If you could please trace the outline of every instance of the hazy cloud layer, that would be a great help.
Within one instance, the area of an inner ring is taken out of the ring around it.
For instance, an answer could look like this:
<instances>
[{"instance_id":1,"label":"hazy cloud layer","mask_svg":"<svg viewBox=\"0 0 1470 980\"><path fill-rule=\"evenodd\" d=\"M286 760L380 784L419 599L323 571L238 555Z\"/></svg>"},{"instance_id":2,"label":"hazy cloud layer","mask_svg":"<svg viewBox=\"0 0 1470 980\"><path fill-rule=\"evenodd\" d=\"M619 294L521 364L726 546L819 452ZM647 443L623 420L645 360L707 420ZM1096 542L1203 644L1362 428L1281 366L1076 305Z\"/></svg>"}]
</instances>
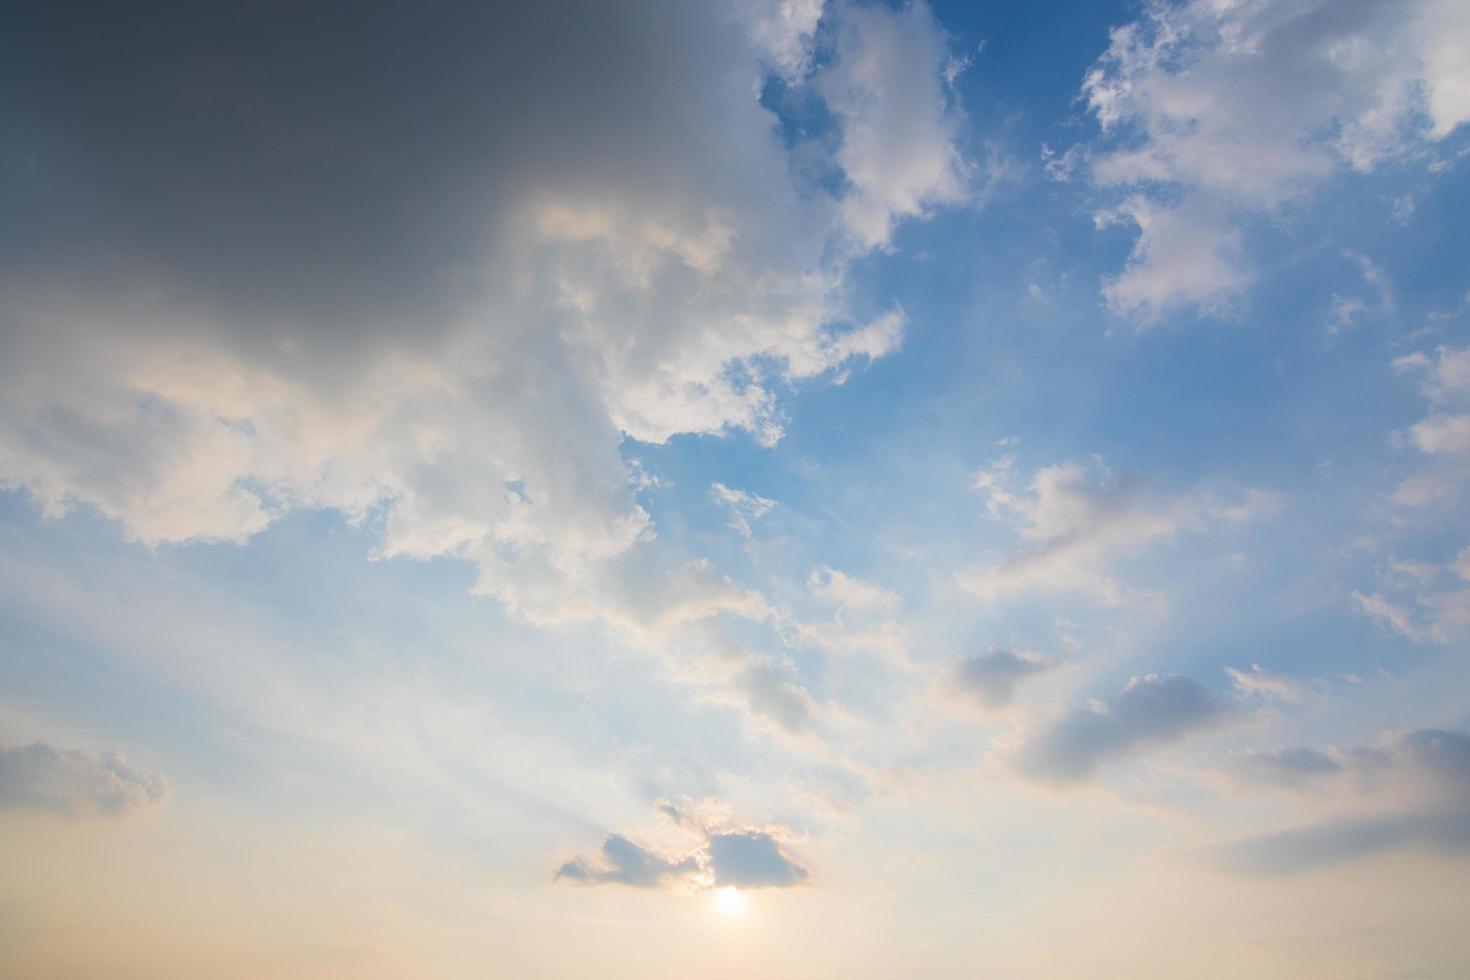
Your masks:
<instances>
[{"instance_id":1,"label":"hazy cloud layer","mask_svg":"<svg viewBox=\"0 0 1470 980\"><path fill-rule=\"evenodd\" d=\"M43 743L36 743L27 746L0 748L0 809L40 810L78 817L102 816L117 817L165 802L169 795L169 784L161 777L131 764L121 755L107 751L98 758L75 750L59 750Z\"/></svg>"},{"instance_id":2,"label":"hazy cloud layer","mask_svg":"<svg viewBox=\"0 0 1470 980\"><path fill-rule=\"evenodd\" d=\"M1278 785L1284 777L1294 787L1307 778L1352 778L1356 792L1341 808L1341 813L1310 825L1231 842L1215 848L1211 858L1219 867L1238 873L1281 874L1305 871L1392 850L1413 849L1456 855L1470 851L1470 734L1438 729L1425 729L1388 737L1382 743L1328 756L1310 749L1287 750L1266 756L1248 766L1248 771Z\"/></svg>"},{"instance_id":3,"label":"hazy cloud layer","mask_svg":"<svg viewBox=\"0 0 1470 980\"><path fill-rule=\"evenodd\" d=\"M989 712L1006 708L1012 703L1017 686L1025 679L1055 668L1056 665L1035 654L993 647L984 653L963 659L952 668L951 682L960 694L972 699Z\"/></svg>"},{"instance_id":4,"label":"hazy cloud layer","mask_svg":"<svg viewBox=\"0 0 1470 980\"><path fill-rule=\"evenodd\" d=\"M1230 707L1197 683L1183 676L1151 674L1131 679L1119 694L1105 700L1091 701L1086 707L1074 709L1028 739L1021 747L1015 761L1019 772L1029 777L1055 783L1075 783L1093 776L1104 761L1177 741L1192 732L1223 723L1230 715Z\"/></svg>"}]
</instances>

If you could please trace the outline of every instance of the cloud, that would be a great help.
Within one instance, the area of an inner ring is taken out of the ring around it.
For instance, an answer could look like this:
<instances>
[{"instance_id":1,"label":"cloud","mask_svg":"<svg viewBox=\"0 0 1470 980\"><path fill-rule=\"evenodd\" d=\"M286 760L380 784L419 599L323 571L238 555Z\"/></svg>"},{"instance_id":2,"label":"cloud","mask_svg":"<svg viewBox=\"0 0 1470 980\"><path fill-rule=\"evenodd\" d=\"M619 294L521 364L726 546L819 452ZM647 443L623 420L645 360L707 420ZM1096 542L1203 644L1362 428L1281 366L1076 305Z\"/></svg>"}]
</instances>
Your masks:
<instances>
[{"instance_id":1,"label":"cloud","mask_svg":"<svg viewBox=\"0 0 1470 980\"><path fill-rule=\"evenodd\" d=\"M1420 375L1421 390L1430 405L1430 413L1395 438L1430 458L1425 467L1400 482L1393 495L1394 502L1405 507L1423 507L1456 498L1470 479L1470 401L1470 346L1459 348L1440 346L1432 356L1421 351L1398 357L1391 363L1396 373Z\"/></svg>"},{"instance_id":2,"label":"cloud","mask_svg":"<svg viewBox=\"0 0 1470 980\"><path fill-rule=\"evenodd\" d=\"M1257 664L1252 664L1249 670L1226 667L1225 671L1241 695L1273 698L1290 703L1300 703L1310 698L1324 696L1327 692L1326 681L1306 681L1264 668Z\"/></svg>"},{"instance_id":3,"label":"cloud","mask_svg":"<svg viewBox=\"0 0 1470 980\"><path fill-rule=\"evenodd\" d=\"M673 859L662 857L620 835L608 835L600 850L600 859L574 858L563 864L556 872L554 880L566 880L589 884L619 884L637 888L650 888L659 887L695 874L699 871L699 863L692 857Z\"/></svg>"},{"instance_id":4,"label":"cloud","mask_svg":"<svg viewBox=\"0 0 1470 980\"><path fill-rule=\"evenodd\" d=\"M1350 296L1334 293L1332 299L1332 315L1328 325L1328 333L1334 333L1349 328L1364 314L1374 312L1384 315L1392 314L1396 306L1392 285L1386 273L1368 257L1346 249L1342 255L1358 266L1365 284L1373 290L1375 295L1371 302L1358 296Z\"/></svg>"},{"instance_id":5,"label":"cloud","mask_svg":"<svg viewBox=\"0 0 1470 980\"><path fill-rule=\"evenodd\" d=\"M1221 724L1232 714L1228 706L1197 683L1183 676L1151 674L1131 679L1120 693L1109 699L1090 702L1086 707L1073 710L1030 738L1020 747L1014 762L1020 774L1047 782L1063 784L1083 781L1094 775L1103 761L1177 741L1192 732Z\"/></svg>"},{"instance_id":6,"label":"cloud","mask_svg":"<svg viewBox=\"0 0 1470 980\"><path fill-rule=\"evenodd\" d=\"M708 842L709 862L713 871L716 885L744 888L789 887L800 883L808 877L808 872L789 858L782 850L778 841L768 833L756 831L722 833L711 837Z\"/></svg>"},{"instance_id":7,"label":"cloud","mask_svg":"<svg viewBox=\"0 0 1470 980\"><path fill-rule=\"evenodd\" d=\"M1104 470L1095 475L1078 463L1055 464L1036 470L1024 494L1013 491L1012 458L1006 457L974 477L974 484L992 517L1013 526L1024 548L1006 558L964 569L956 576L961 587L990 603L1030 592L1076 592L1108 606L1158 606L1159 596L1128 588L1111 571L1115 562L1186 530L1202 530L1214 524L1245 523L1279 513L1285 503L1278 495L1262 490L1248 490L1237 504L1224 504L1201 493L1161 499L1135 481L1115 479Z\"/></svg>"},{"instance_id":8,"label":"cloud","mask_svg":"<svg viewBox=\"0 0 1470 980\"><path fill-rule=\"evenodd\" d=\"M123 756L108 751L97 758L79 751L56 749L43 743L35 743L27 746L0 748L0 808L48 811L75 817L120 817L132 812L163 804L169 797L169 785L162 777L130 764Z\"/></svg>"},{"instance_id":9,"label":"cloud","mask_svg":"<svg viewBox=\"0 0 1470 980\"><path fill-rule=\"evenodd\" d=\"M1343 767L1330 756L1309 748L1300 747L1288 749L1281 748L1268 751L1246 753L1232 768L1233 773L1244 783L1268 785L1291 789L1305 789L1324 777L1333 776L1343 771Z\"/></svg>"},{"instance_id":10,"label":"cloud","mask_svg":"<svg viewBox=\"0 0 1470 980\"><path fill-rule=\"evenodd\" d=\"M793 734L806 729L817 710L815 700L803 687L773 665L756 663L749 667L744 673L742 681L750 709L756 714L776 722L784 730Z\"/></svg>"},{"instance_id":11,"label":"cloud","mask_svg":"<svg viewBox=\"0 0 1470 980\"><path fill-rule=\"evenodd\" d=\"M1035 654L991 646L984 654L967 657L952 667L951 683L955 690L976 702L987 711L999 711L1011 705L1019 683L1027 678L1054 669L1056 665Z\"/></svg>"},{"instance_id":12,"label":"cloud","mask_svg":"<svg viewBox=\"0 0 1470 980\"><path fill-rule=\"evenodd\" d=\"M478 566L476 591L539 623L607 614L619 560L651 538L651 520L637 502L619 445L740 432L767 445L782 437L782 395L803 379L841 380L853 365L891 354L903 338L901 310L857 321L843 300L856 214L869 231L960 198L946 170L925 169L929 152L958 169L954 114L926 100L945 47L927 9L832 8L837 54L814 92L830 92L849 185L836 193L802 178L757 92L768 72L805 73L823 6L810 2L652 7L560 0L548 6L467 5L432 19L373 4L346 26L325 17L191 10L171 12L168 32L141 14L94 19L85 35L57 11L35 8L10 36L27 38L3 121L34 165L5 171L6 241L27 243L0 277L0 487L25 490L49 517L90 505L146 545L246 540L294 509L331 509L375 530L379 557L458 557Z\"/></svg>"},{"instance_id":13,"label":"cloud","mask_svg":"<svg viewBox=\"0 0 1470 980\"><path fill-rule=\"evenodd\" d=\"M1384 591L1366 593L1354 590L1351 594L1355 610L1381 627L1419 644L1445 644L1470 625L1470 558L1470 547L1466 547L1448 562L1390 560ZM1443 580L1453 583L1447 586L1439 583Z\"/></svg>"},{"instance_id":14,"label":"cloud","mask_svg":"<svg viewBox=\"0 0 1470 980\"><path fill-rule=\"evenodd\" d=\"M730 514L729 525L743 537L750 538L752 533L751 523L769 513L776 506L774 501L749 492L730 488L722 483L717 482L711 485L710 494L711 499L728 510Z\"/></svg>"},{"instance_id":15,"label":"cloud","mask_svg":"<svg viewBox=\"0 0 1470 980\"><path fill-rule=\"evenodd\" d=\"M1087 154L1094 186L1129 194L1126 203L1103 214L1136 223L1141 233L1122 274L1105 281L1104 296L1111 310L1145 325L1171 310L1189 306L1215 316L1230 311L1253 280L1241 250L1240 219L1305 199L1344 168L1361 172L1423 152L1470 117L1470 65L1460 52L1470 46L1470 28L1454 0L1414 0L1400 4L1323 0L1284 3L1154 2L1140 19L1111 31L1109 48L1087 74L1081 91L1102 132Z\"/></svg>"},{"instance_id":16,"label":"cloud","mask_svg":"<svg viewBox=\"0 0 1470 980\"><path fill-rule=\"evenodd\" d=\"M864 249L888 247L896 222L927 215L935 206L962 204L971 197L968 168L957 146L960 118L945 86L945 69L951 60L941 31L926 3L912 1L897 9L879 5L851 7L836 29L836 46L832 61L814 81L840 123L841 136L836 158L852 188L843 201L843 220L849 235Z\"/></svg>"},{"instance_id":17,"label":"cloud","mask_svg":"<svg viewBox=\"0 0 1470 980\"><path fill-rule=\"evenodd\" d=\"M839 611L850 611L854 613L889 613L895 610L901 601L897 594L866 582L826 565L819 565L810 572L807 584L812 597L821 603L838 607Z\"/></svg>"},{"instance_id":18,"label":"cloud","mask_svg":"<svg viewBox=\"0 0 1470 980\"><path fill-rule=\"evenodd\" d=\"M729 827L730 808L717 799L658 803L658 811L699 842L686 853L676 857L663 856L618 834L608 836L596 858L575 857L562 864L553 878L584 884L619 884L643 888L685 886L697 890L730 886L744 889L793 887L807 881L810 873L786 851L791 832L783 827Z\"/></svg>"},{"instance_id":19,"label":"cloud","mask_svg":"<svg viewBox=\"0 0 1470 980\"><path fill-rule=\"evenodd\" d=\"M1093 221L1099 227L1132 223L1139 231L1123 273L1105 280L1101 291L1108 309L1118 316L1130 317L1142 325L1150 325L1163 313L1182 304L1191 304L1212 315L1224 315L1232 311L1238 298L1254 277L1244 262L1241 235L1231 226L1226 208L1204 197L1195 195L1175 206L1162 206L1136 195L1116 207L1098 212Z\"/></svg>"},{"instance_id":20,"label":"cloud","mask_svg":"<svg viewBox=\"0 0 1470 980\"><path fill-rule=\"evenodd\" d=\"M1290 874L1394 850L1413 849L1444 854L1462 854L1470 850L1470 734L1439 729L1423 729L1388 737L1383 743L1340 754L1334 760L1306 748L1276 754L1277 774L1292 779L1356 777L1366 803L1376 805L1374 810L1338 814L1312 825L1228 842L1211 849L1208 857L1218 868L1242 874Z\"/></svg>"}]
</instances>

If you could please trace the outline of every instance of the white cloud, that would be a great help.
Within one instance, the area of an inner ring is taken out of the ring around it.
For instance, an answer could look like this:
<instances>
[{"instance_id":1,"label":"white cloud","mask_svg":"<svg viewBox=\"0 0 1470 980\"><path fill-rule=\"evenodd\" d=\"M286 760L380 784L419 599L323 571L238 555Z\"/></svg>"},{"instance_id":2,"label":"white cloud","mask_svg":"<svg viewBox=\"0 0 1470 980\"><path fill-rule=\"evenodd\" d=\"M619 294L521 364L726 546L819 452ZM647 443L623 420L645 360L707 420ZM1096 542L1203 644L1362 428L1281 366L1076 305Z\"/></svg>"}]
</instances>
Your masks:
<instances>
[{"instance_id":1,"label":"white cloud","mask_svg":"<svg viewBox=\"0 0 1470 980\"><path fill-rule=\"evenodd\" d=\"M1421 351L1398 357L1391 364L1396 373L1421 375L1421 392L1430 403L1430 414L1396 437L1430 458L1427 466L1401 481L1393 495L1394 502L1406 507L1422 507L1457 497L1470 475L1470 411L1465 410L1470 404L1470 347L1455 348L1440 346L1432 356Z\"/></svg>"},{"instance_id":2,"label":"white cloud","mask_svg":"<svg viewBox=\"0 0 1470 980\"><path fill-rule=\"evenodd\" d=\"M1179 205L1161 206L1142 196L1134 196L1115 208L1097 213L1094 220L1099 227L1122 223L1133 223L1140 231L1123 272L1106 280L1101 290L1109 310L1146 326L1154 322L1163 312L1182 304L1192 304L1215 316L1229 313L1252 278L1242 256L1241 238L1223 205L1201 196L1192 196Z\"/></svg>"},{"instance_id":3,"label":"white cloud","mask_svg":"<svg viewBox=\"0 0 1470 980\"><path fill-rule=\"evenodd\" d=\"M843 219L850 235L864 249L888 247L896 222L925 215L936 206L961 204L971 197L968 167L957 146L960 118L945 87L945 69L950 60L942 33L926 3L912 2L896 9L876 5L850 7L837 28L835 56L814 81L841 124L841 141L836 158L852 187L843 204Z\"/></svg>"},{"instance_id":4,"label":"white cloud","mask_svg":"<svg viewBox=\"0 0 1470 980\"><path fill-rule=\"evenodd\" d=\"M1264 668L1257 664L1252 664L1249 670L1226 667L1226 672L1241 695L1273 698L1290 703L1300 703L1314 697L1321 697L1327 693L1327 684L1322 681L1303 680Z\"/></svg>"},{"instance_id":5,"label":"white cloud","mask_svg":"<svg viewBox=\"0 0 1470 980\"><path fill-rule=\"evenodd\" d=\"M1024 493L1013 492L1012 461L1008 456L973 478L991 516L1014 527L1023 547L1004 559L972 566L958 573L959 584L974 595L991 602L1030 592L1076 592L1107 605L1158 606L1159 596L1129 588L1114 575L1113 563L1186 530L1202 530L1218 522L1242 523L1272 516L1285 505L1278 495L1262 490L1249 490L1237 504L1226 505L1200 493L1171 498L1154 496L1133 481L1115 479L1104 471L1093 475L1081 464L1065 463L1037 469Z\"/></svg>"},{"instance_id":6,"label":"white cloud","mask_svg":"<svg viewBox=\"0 0 1470 980\"><path fill-rule=\"evenodd\" d=\"M1396 4L1301 0L1169 3L1153 0L1141 19L1112 31L1109 48L1085 79L1082 92L1102 129L1103 142L1089 153L1091 180L1102 188L1131 190L1129 202L1114 212L1138 223L1140 238L1125 270L1104 286L1111 309L1146 323L1168 309L1192 305L1214 315L1230 310L1252 280L1240 253L1239 214L1270 211L1307 197L1343 167L1361 171L1422 151L1470 118L1470 68L1462 51L1470 47L1470 25L1455 0L1417 0Z\"/></svg>"},{"instance_id":7,"label":"white cloud","mask_svg":"<svg viewBox=\"0 0 1470 980\"><path fill-rule=\"evenodd\" d=\"M1356 611L1386 629L1419 644L1447 644L1470 624L1470 553L1468 546L1447 563L1391 560L1388 565L1389 575L1385 592L1364 593L1354 590L1351 595ZM1447 586L1439 584L1442 578L1453 584Z\"/></svg>"},{"instance_id":8,"label":"white cloud","mask_svg":"<svg viewBox=\"0 0 1470 980\"><path fill-rule=\"evenodd\" d=\"M823 13L824 0L777 0L771 12L755 19L753 33L758 42L766 49L783 76L789 79L797 79L806 73L810 67L816 30Z\"/></svg>"},{"instance_id":9,"label":"white cloud","mask_svg":"<svg viewBox=\"0 0 1470 980\"><path fill-rule=\"evenodd\" d=\"M898 607L900 599L897 594L859 579L826 565L819 565L810 572L807 585L812 597L822 603L857 613L890 613Z\"/></svg>"},{"instance_id":10,"label":"white cloud","mask_svg":"<svg viewBox=\"0 0 1470 980\"><path fill-rule=\"evenodd\" d=\"M729 525L743 537L750 538L752 533L751 522L759 519L771 511L775 506L775 501L749 492L730 488L721 483L717 482L711 485L710 492L711 499L728 510L730 517Z\"/></svg>"},{"instance_id":11,"label":"white cloud","mask_svg":"<svg viewBox=\"0 0 1470 980\"><path fill-rule=\"evenodd\" d=\"M1375 312L1385 315L1393 313L1396 305L1393 289L1387 275L1379 266L1366 256L1347 250L1343 256L1357 265L1365 284L1373 291L1374 296L1371 301L1355 295L1333 294L1331 315L1328 325L1328 333L1336 333L1351 327L1364 314Z\"/></svg>"}]
</instances>

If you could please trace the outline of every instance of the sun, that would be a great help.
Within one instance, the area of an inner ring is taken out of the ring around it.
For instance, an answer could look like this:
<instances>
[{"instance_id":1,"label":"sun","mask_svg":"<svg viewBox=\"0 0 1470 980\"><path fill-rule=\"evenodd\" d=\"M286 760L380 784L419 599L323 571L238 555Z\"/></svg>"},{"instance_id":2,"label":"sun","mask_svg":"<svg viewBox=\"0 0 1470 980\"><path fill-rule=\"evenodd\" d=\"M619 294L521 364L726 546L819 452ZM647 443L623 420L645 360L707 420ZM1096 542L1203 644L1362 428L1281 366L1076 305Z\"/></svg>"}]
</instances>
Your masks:
<instances>
[{"instance_id":1,"label":"sun","mask_svg":"<svg viewBox=\"0 0 1470 980\"><path fill-rule=\"evenodd\" d=\"M739 889L732 886L725 886L715 890L713 894L714 907L721 916L729 918L741 917L746 911L748 903L748 897Z\"/></svg>"}]
</instances>

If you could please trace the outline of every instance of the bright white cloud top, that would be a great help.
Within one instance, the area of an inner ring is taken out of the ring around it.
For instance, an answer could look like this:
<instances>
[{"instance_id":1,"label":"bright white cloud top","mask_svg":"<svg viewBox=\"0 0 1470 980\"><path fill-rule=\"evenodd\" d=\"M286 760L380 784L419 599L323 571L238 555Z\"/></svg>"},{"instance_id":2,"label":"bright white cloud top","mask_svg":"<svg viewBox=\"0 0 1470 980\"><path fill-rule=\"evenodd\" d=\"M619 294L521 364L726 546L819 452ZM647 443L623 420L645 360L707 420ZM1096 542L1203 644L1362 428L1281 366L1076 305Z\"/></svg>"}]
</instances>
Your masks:
<instances>
[{"instance_id":1,"label":"bright white cloud top","mask_svg":"<svg viewBox=\"0 0 1470 980\"><path fill-rule=\"evenodd\" d=\"M1194 0L985 8L936 0L754 0L738 3L556 1L537 5L21 5L0 45L0 861L0 973L8 977L931 976L1452 977L1470 969L1451 895L1470 886L1470 649L1470 12L1461 0Z\"/></svg>"}]
</instances>

